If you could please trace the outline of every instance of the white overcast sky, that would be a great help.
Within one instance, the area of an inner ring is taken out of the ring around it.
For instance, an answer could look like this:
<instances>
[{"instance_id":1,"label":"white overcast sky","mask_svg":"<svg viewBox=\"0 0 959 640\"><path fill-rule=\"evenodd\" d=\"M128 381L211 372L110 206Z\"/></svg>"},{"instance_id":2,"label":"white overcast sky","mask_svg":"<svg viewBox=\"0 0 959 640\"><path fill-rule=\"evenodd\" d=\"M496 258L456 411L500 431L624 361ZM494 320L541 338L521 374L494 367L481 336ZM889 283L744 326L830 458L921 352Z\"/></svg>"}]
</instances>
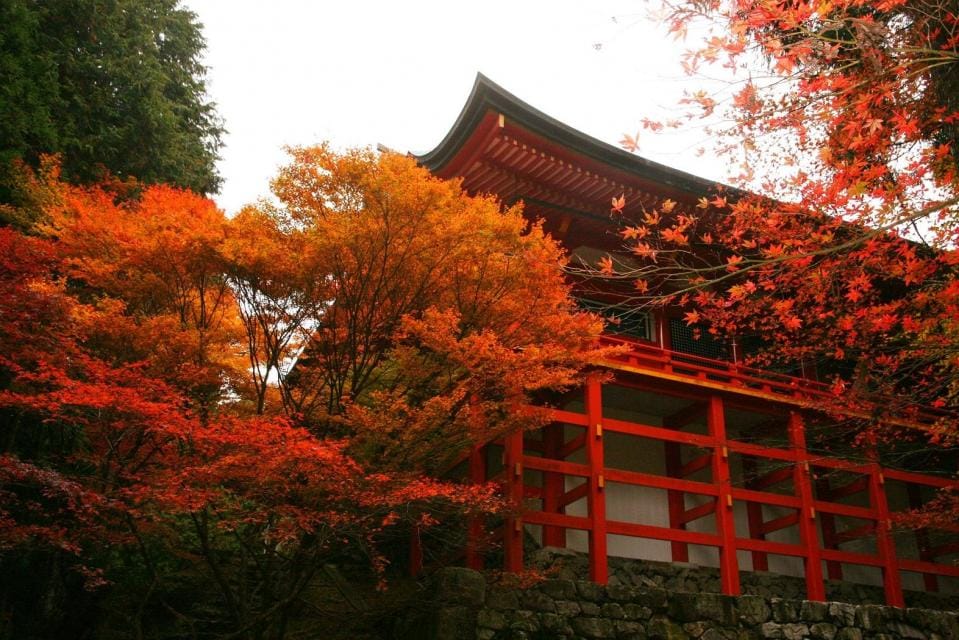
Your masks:
<instances>
[{"instance_id":1,"label":"white overcast sky","mask_svg":"<svg viewBox=\"0 0 959 640\"><path fill-rule=\"evenodd\" d=\"M225 181L217 202L229 213L267 193L269 179L284 160L283 145L306 145L328 140L337 148L383 144L398 151L419 153L432 149L450 129L466 99L478 71L533 106L594 137L615 144L624 133L637 131L642 117L660 118L674 109L684 87L692 86L678 66L683 47L647 16L657 2L588 0L458 2L454 0L390 2L367 0L186 0L183 4L198 14L207 42L208 87L228 130L219 169ZM639 155L713 179L724 179L720 166L709 158L695 158L694 150L703 143L701 132L652 134L642 132Z\"/></svg>"}]
</instances>

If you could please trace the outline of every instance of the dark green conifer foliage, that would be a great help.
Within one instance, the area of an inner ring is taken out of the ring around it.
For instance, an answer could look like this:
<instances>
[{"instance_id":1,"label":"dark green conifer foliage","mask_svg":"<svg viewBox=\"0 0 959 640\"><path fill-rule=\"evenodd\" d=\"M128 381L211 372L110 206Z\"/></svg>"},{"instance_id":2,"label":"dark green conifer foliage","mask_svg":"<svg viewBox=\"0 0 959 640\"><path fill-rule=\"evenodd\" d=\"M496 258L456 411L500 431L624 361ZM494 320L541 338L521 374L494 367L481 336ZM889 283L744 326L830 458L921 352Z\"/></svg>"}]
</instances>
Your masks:
<instances>
[{"instance_id":1,"label":"dark green conifer foliage","mask_svg":"<svg viewBox=\"0 0 959 640\"><path fill-rule=\"evenodd\" d=\"M196 16L173 0L4 0L0 5L0 162L6 175L11 162L18 157L33 165L43 153L61 153L66 178L90 182L107 171L121 178L133 177L145 183L164 182L206 193L217 192L220 181L214 166L224 129L205 90L205 69L200 60L205 44ZM9 179L0 178L0 201L10 202Z\"/></svg>"}]
</instances>

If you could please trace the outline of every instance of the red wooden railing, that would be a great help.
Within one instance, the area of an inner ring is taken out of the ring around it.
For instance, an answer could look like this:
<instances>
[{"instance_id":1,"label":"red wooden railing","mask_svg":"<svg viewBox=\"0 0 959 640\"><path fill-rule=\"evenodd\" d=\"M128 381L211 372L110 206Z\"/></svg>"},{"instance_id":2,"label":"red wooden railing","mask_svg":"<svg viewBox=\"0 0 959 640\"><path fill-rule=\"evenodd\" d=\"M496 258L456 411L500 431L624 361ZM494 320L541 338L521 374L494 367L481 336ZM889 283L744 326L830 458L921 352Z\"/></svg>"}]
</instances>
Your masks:
<instances>
[{"instance_id":1,"label":"red wooden railing","mask_svg":"<svg viewBox=\"0 0 959 640\"><path fill-rule=\"evenodd\" d=\"M737 363L663 349L652 342L605 335L600 338L601 346L622 347L622 352L608 358L602 363L611 368L638 372L734 393L749 395L765 400L814 404L821 408L845 413L851 417L875 418L870 412L870 405L884 407L886 413L884 419L899 426L924 427L944 418L956 418L945 411L929 407L892 406L887 398L875 397L871 398L859 397L858 409L846 403L831 385L815 380L752 367Z\"/></svg>"},{"instance_id":2,"label":"red wooden railing","mask_svg":"<svg viewBox=\"0 0 959 640\"><path fill-rule=\"evenodd\" d=\"M702 382L711 382L729 386L734 391L755 391L766 394L791 398L805 396L834 397L830 385L813 380L747 366L736 363L668 350L649 342L605 335L600 338L600 345L624 347L625 351L611 358L609 364L617 364L649 371L656 371L692 379Z\"/></svg>"},{"instance_id":3,"label":"red wooden railing","mask_svg":"<svg viewBox=\"0 0 959 640\"><path fill-rule=\"evenodd\" d=\"M628 351L614 356L608 365L613 369L676 379L696 385L705 414L706 434L683 431L681 425L657 426L611 418L603 414L603 383L598 375L590 376L584 390L584 412L552 410L552 423L539 441L516 432L498 442L503 446L502 470L497 478L516 509L502 529L506 570L522 571L524 525L542 525L544 545L564 546L568 529L587 531L591 580L602 583L607 580L607 534L669 541L674 560L688 560L688 544L718 548L722 591L728 594L740 593L737 551L750 551L754 569L766 569L768 554L802 558L809 600L825 599L823 562L830 578L842 578L842 564L878 567L888 605L904 606L901 571L922 573L927 590L937 590L937 576L959 577L959 565L936 560L959 551L959 545L930 546L923 530L917 533L919 558L897 558L886 488L887 480L905 483L908 487L959 488L959 480L884 468L874 461L858 462L815 455L807 449L801 409L793 400L834 395L826 384L666 350L642 343L604 337L604 344L628 345ZM726 432L724 404L731 391L773 400L787 416L787 449L731 439ZM610 482L667 490L669 505L669 527L612 520L606 516L606 484ZM603 456L603 438L608 431L663 443L666 459L666 475L606 467ZM748 481L734 481L729 464L730 453L776 462L780 468ZM470 526L467 560L472 567L482 566L479 539L483 528L473 521ZM486 468L482 447L470 453L470 479L482 483ZM875 553L843 550L841 544L866 537L875 538ZM737 535L734 519L734 505L746 504L748 536ZM716 533L689 531L685 525L710 515L716 519ZM768 541L767 534L796 526L799 543ZM846 485L831 487L821 479L830 471L840 471L855 478ZM792 510L789 514L765 521L762 504ZM679 446L693 446L706 452L683 463L678 453ZM866 524L839 532L835 520L841 517L860 519ZM586 497L586 516L567 514L565 507ZM685 506L685 494L707 496L707 502L691 508ZM538 487L525 483L526 471L542 474ZM709 482L688 479L694 472L709 468ZM867 506L853 506L839 501L859 494ZM585 483L567 491L566 478L585 478ZM784 481L791 482L792 492L769 490ZM567 458L582 449L584 462L569 462ZM529 499L539 500L541 509L529 509ZM579 433L567 440L566 432L572 427ZM959 528L942 525L942 529L959 534Z\"/></svg>"}]
</instances>

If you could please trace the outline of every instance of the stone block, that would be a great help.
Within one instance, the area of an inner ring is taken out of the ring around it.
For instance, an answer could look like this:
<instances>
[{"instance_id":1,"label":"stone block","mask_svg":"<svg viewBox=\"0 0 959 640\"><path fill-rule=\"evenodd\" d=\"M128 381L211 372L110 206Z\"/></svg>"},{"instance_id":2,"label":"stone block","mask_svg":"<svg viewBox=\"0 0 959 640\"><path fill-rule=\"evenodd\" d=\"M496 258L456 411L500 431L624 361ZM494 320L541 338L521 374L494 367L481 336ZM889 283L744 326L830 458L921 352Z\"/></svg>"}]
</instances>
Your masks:
<instances>
[{"instance_id":1,"label":"stone block","mask_svg":"<svg viewBox=\"0 0 959 640\"><path fill-rule=\"evenodd\" d=\"M839 626L851 626L855 624L856 612L856 607L846 603L833 602L828 604L828 618Z\"/></svg>"},{"instance_id":2,"label":"stone block","mask_svg":"<svg viewBox=\"0 0 959 640\"><path fill-rule=\"evenodd\" d=\"M767 622L760 625L760 635L764 638L772 640L778 640L784 637L783 636L782 625L774 622Z\"/></svg>"},{"instance_id":3,"label":"stone block","mask_svg":"<svg viewBox=\"0 0 959 640\"><path fill-rule=\"evenodd\" d=\"M530 590L523 593L520 598L524 608L534 611L549 612L554 612L556 609L554 599L539 590Z\"/></svg>"},{"instance_id":4,"label":"stone block","mask_svg":"<svg viewBox=\"0 0 959 640\"><path fill-rule=\"evenodd\" d=\"M736 609L740 620L750 625L758 625L769 620L771 613L770 609L765 599L758 596L746 595L738 598L736 602Z\"/></svg>"},{"instance_id":5,"label":"stone block","mask_svg":"<svg viewBox=\"0 0 959 640\"><path fill-rule=\"evenodd\" d=\"M620 620L613 621L613 625L617 638L633 638L646 637L645 628L643 624L634 621Z\"/></svg>"},{"instance_id":6,"label":"stone block","mask_svg":"<svg viewBox=\"0 0 959 640\"><path fill-rule=\"evenodd\" d=\"M837 632L836 626L830 623L824 622L818 622L810 625L810 635L814 638L822 640L834 640Z\"/></svg>"},{"instance_id":7,"label":"stone block","mask_svg":"<svg viewBox=\"0 0 959 640\"><path fill-rule=\"evenodd\" d=\"M482 609L477 614L476 622L479 627L497 630L506 628L507 624L507 619L503 612L491 609Z\"/></svg>"},{"instance_id":8,"label":"stone block","mask_svg":"<svg viewBox=\"0 0 959 640\"><path fill-rule=\"evenodd\" d=\"M486 577L481 573L470 569L459 567L447 567L437 571L432 578L433 589L437 600L448 604L478 607L483 605L486 595Z\"/></svg>"},{"instance_id":9,"label":"stone block","mask_svg":"<svg viewBox=\"0 0 959 640\"><path fill-rule=\"evenodd\" d=\"M939 616L926 609L918 608L910 608L906 609L904 619L911 624L922 629L929 629L935 627L934 619Z\"/></svg>"},{"instance_id":10,"label":"stone block","mask_svg":"<svg viewBox=\"0 0 959 640\"><path fill-rule=\"evenodd\" d=\"M570 600L577 598L577 590L576 585L573 581L552 579L543 582L538 585L537 589L548 596L556 600Z\"/></svg>"},{"instance_id":11,"label":"stone block","mask_svg":"<svg viewBox=\"0 0 959 640\"><path fill-rule=\"evenodd\" d=\"M654 612L664 612L667 608L668 602L670 595L665 589L650 589L641 591L638 593L634 602L649 608Z\"/></svg>"},{"instance_id":12,"label":"stone block","mask_svg":"<svg viewBox=\"0 0 959 640\"><path fill-rule=\"evenodd\" d=\"M769 602L773 621L781 623L795 622L799 620L799 603L795 601L778 598L772 598Z\"/></svg>"},{"instance_id":13,"label":"stone block","mask_svg":"<svg viewBox=\"0 0 959 640\"><path fill-rule=\"evenodd\" d=\"M705 630L701 637L701 640L729 640L728 636L719 629L715 627L710 627Z\"/></svg>"},{"instance_id":14,"label":"stone block","mask_svg":"<svg viewBox=\"0 0 959 640\"><path fill-rule=\"evenodd\" d=\"M603 618L593 617L579 617L571 620L570 624L575 633L586 638L595 638L599 639L610 638L615 638L616 636L612 621Z\"/></svg>"},{"instance_id":15,"label":"stone block","mask_svg":"<svg viewBox=\"0 0 959 640\"><path fill-rule=\"evenodd\" d=\"M853 627L846 627L838 630L835 640L862 640L863 636L860 629Z\"/></svg>"},{"instance_id":16,"label":"stone block","mask_svg":"<svg viewBox=\"0 0 959 640\"><path fill-rule=\"evenodd\" d=\"M499 610L514 610L519 608L519 600L517 592L512 589L508 589L500 587L493 587L489 589L486 599L486 607Z\"/></svg>"},{"instance_id":17,"label":"stone block","mask_svg":"<svg viewBox=\"0 0 959 640\"><path fill-rule=\"evenodd\" d=\"M959 639L959 614L952 612L944 613L938 625L939 632L944 636L954 640Z\"/></svg>"},{"instance_id":18,"label":"stone block","mask_svg":"<svg viewBox=\"0 0 959 640\"><path fill-rule=\"evenodd\" d=\"M701 637L709 626L708 622L702 621L695 622L687 623L683 625L683 629L693 638L697 638Z\"/></svg>"},{"instance_id":19,"label":"stone block","mask_svg":"<svg viewBox=\"0 0 959 640\"><path fill-rule=\"evenodd\" d=\"M810 629L806 624L798 623L789 623L782 625L783 640L802 640L810 636Z\"/></svg>"},{"instance_id":20,"label":"stone block","mask_svg":"<svg viewBox=\"0 0 959 640\"><path fill-rule=\"evenodd\" d=\"M572 617L581 614L581 607L579 603L572 601L561 601L555 601L555 612L560 615L566 617Z\"/></svg>"},{"instance_id":21,"label":"stone block","mask_svg":"<svg viewBox=\"0 0 959 640\"><path fill-rule=\"evenodd\" d=\"M580 598L593 602L600 602L606 598L605 588L595 583L587 581L576 581L576 587Z\"/></svg>"},{"instance_id":22,"label":"stone block","mask_svg":"<svg viewBox=\"0 0 959 640\"><path fill-rule=\"evenodd\" d=\"M823 602L812 601L804 600L801 605L800 610L800 618L806 622L820 622L826 620L828 613L828 605Z\"/></svg>"},{"instance_id":23,"label":"stone block","mask_svg":"<svg viewBox=\"0 0 959 640\"><path fill-rule=\"evenodd\" d=\"M885 607L874 605L864 605L856 608L855 621L856 626L868 631L877 632L882 630L885 626L886 614Z\"/></svg>"},{"instance_id":24,"label":"stone block","mask_svg":"<svg viewBox=\"0 0 959 640\"><path fill-rule=\"evenodd\" d=\"M735 624L736 618L733 605L735 598L714 594L674 593L671 597L668 610L670 617L679 622L694 622L700 620L710 620L726 624Z\"/></svg>"},{"instance_id":25,"label":"stone block","mask_svg":"<svg viewBox=\"0 0 959 640\"><path fill-rule=\"evenodd\" d=\"M539 630L539 619L537 615L531 611L525 610L517 610L510 617L508 623L510 629L514 630L518 630L526 632L535 632Z\"/></svg>"},{"instance_id":26,"label":"stone block","mask_svg":"<svg viewBox=\"0 0 959 640\"><path fill-rule=\"evenodd\" d=\"M533 551L528 554L527 559L529 566L542 569L550 568L558 564L571 563L578 563L584 560L584 554L571 549L558 547L542 547Z\"/></svg>"},{"instance_id":27,"label":"stone block","mask_svg":"<svg viewBox=\"0 0 959 640\"><path fill-rule=\"evenodd\" d=\"M652 640L688 640L689 636L683 628L665 616L661 615L657 615L652 617L646 627L648 637Z\"/></svg>"},{"instance_id":28,"label":"stone block","mask_svg":"<svg viewBox=\"0 0 959 640\"><path fill-rule=\"evenodd\" d=\"M604 603L601 608L601 616L612 619L625 619L626 617L625 611L621 605L617 603Z\"/></svg>"},{"instance_id":29,"label":"stone block","mask_svg":"<svg viewBox=\"0 0 959 640\"><path fill-rule=\"evenodd\" d=\"M621 584L617 585L610 584L607 588L607 593L610 599L620 602L633 602L637 597L640 591L632 587Z\"/></svg>"},{"instance_id":30,"label":"stone block","mask_svg":"<svg viewBox=\"0 0 959 640\"><path fill-rule=\"evenodd\" d=\"M927 635L919 629L905 622L899 621L894 621L886 624L888 631L895 635L907 640L927 640Z\"/></svg>"},{"instance_id":31,"label":"stone block","mask_svg":"<svg viewBox=\"0 0 959 640\"><path fill-rule=\"evenodd\" d=\"M948 612L937 612L924 609L907 609L904 616L904 620L914 627L929 634L934 633L954 640L959 639L959 617L956 613Z\"/></svg>"},{"instance_id":32,"label":"stone block","mask_svg":"<svg viewBox=\"0 0 959 640\"><path fill-rule=\"evenodd\" d=\"M661 576L647 576L639 574L634 574L631 578L632 584L639 587L648 588L656 588L661 586L663 581Z\"/></svg>"},{"instance_id":33,"label":"stone block","mask_svg":"<svg viewBox=\"0 0 959 640\"><path fill-rule=\"evenodd\" d=\"M563 636L567 636L572 635L573 631L566 617L553 613L543 613L539 615L540 621L540 626L543 632L550 634L550 637Z\"/></svg>"},{"instance_id":34,"label":"stone block","mask_svg":"<svg viewBox=\"0 0 959 640\"><path fill-rule=\"evenodd\" d=\"M634 603L627 603L622 606L626 619L633 620L648 620L652 614L652 610L645 606Z\"/></svg>"}]
</instances>

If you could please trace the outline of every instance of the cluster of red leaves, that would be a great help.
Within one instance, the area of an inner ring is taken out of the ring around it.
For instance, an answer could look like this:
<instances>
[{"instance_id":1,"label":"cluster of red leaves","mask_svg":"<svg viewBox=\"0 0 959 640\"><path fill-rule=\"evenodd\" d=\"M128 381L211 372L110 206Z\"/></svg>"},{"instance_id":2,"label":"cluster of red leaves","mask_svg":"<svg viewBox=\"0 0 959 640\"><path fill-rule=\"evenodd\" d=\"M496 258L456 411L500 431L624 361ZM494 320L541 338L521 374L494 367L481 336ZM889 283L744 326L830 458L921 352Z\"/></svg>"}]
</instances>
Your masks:
<instances>
[{"instance_id":1,"label":"cluster of red leaves","mask_svg":"<svg viewBox=\"0 0 959 640\"><path fill-rule=\"evenodd\" d=\"M796 204L744 195L701 203L703 232L693 248L677 232L676 216L641 231L663 256L674 258L669 277L682 302L692 304L691 322L705 321L719 335L762 335L775 345L765 356L787 362L839 363L845 389L887 393L910 404L957 408L956 262L959 227L959 177L957 173L959 105L954 87L959 63L959 19L955 4L906 0L881 2L808 0L774 3L745 0L709 0L676 3L669 8L670 30L683 35L693 23L710 25L708 38L686 56L689 68L721 63L733 71L747 70L749 77L736 87L724 109L731 125L723 131L737 149L758 150L744 155L743 177L762 173L762 180L745 183L764 195L783 196ZM956 428L944 423L933 430L932 439L948 444L956 439ZM700 95L699 103L707 112L718 107L717 96ZM641 241L635 250L649 253Z\"/></svg>"},{"instance_id":2,"label":"cluster of red leaves","mask_svg":"<svg viewBox=\"0 0 959 640\"><path fill-rule=\"evenodd\" d=\"M78 554L89 542L123 542L125 529L115 527L124 509L115 491L163 464L169 441L188 437L192 423L178 394L166 384L145 374L141 366L112 366L84 348L82 331L76 319L85 309L50 276L59 266L54 243L24 236L8 229L0 229L0 252L4 257L0 270L0 370L3 377L0 406L4 419L3 475L5 489L0 500L4 523L0 536L6 544L44 543Z\"/></svg>"},{"instance_id":3,"label":"cluster of red leaves","mask_svg":"<svg viewBox=\"0 0 959 640\"><path fill-rule=\"evenodd\" d=\"M879 225L898 226L920 219L929 219L926 238L941 245L954 244L956 238L957 132L959 105L956 96L956 69L959 64L959 16L953 3L900 0L881 2L809 0L775 3L750 0L711 0L676 3L670 7L670 29L683 34L691 24L706 21L710 26L707 41L687 54L689 69L720 62L735 72L745 69L749 76L736 84L722 111L732 124L722 131L739 150L762 150L743 157L743 176L761 174L765 180L754 184L764 193L798 195L806 209ZM689 98L708 112L720 107L720 96L701 92Z\"/></svg>"},{"instance_id":4,"label":"cluster of red leaves","mask_svg":"<svg viewBox=\"0 0 959 640\"><path fill-rule=\"evenodd\" d=\"M686 322L700 330L761 347L752 362L769 367L802 367L834 382L836 415L871 415L858 439L895 446L909 440L953 447L959 440L959 337L957 319L959 215L959 11L955 2L835 0L762 1L758 0L685 0L666 4L668 28L678 36L706 33L687 54L683 65L690 74L715 64L737 79L718 92L692 91L684 102L696 107L687 120L706 120L717 139L717 151L740 170L734 181L748 191L719 190L716 196L676 207L664 205L641 220L623 220L625 246L645 265L630 273L606 272L606 277L635 278L638 300L685 306ZM895 421L920 421L926 424L919 433L891 426ZM942 505L938 515L958 513Z\"/></svg>"}]
</instances>

